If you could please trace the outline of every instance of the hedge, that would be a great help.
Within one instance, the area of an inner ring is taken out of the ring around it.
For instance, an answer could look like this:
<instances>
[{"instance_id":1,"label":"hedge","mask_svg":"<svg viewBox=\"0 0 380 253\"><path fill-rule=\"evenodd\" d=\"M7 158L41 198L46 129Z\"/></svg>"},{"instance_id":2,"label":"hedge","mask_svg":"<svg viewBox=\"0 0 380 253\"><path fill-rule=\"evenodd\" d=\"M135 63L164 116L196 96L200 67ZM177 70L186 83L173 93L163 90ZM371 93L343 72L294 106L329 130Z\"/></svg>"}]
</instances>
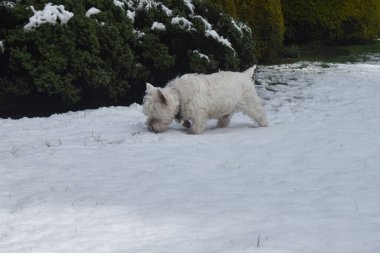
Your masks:
<instances>
[{"instance_id":1,"label":"hedge","mask_svg":"<svg viewBox=\"0 0 380 253\"><path fill-rule=\"evenodd\" d=\"M380 30L380 0L347 0L343 1L337 0L323 1L325 0L312 0L308 1L298 0L282 0L283 10L286 22L286 34L285 39L287 44L296 43L306 43L312 41L319 41L330 44L347 44L367 42L377 37Z\"/></svg>"},{"instance_id":2,"label":"hedge","mask_svg":"<svg viewBox=\"0 0 380 253\"><path fill-rule=\"evenodd\" d=\"M253 28L256 45L256 50L257 56L260 62L267 63L273 62L282 48L283 44L283 39L285 31L284 20L281 5L281 0L268 0L264 1L260 0L212 0L221 5L225 11L241 20L241 21L246 22Z\"/></svg>"},{"instance_id":3,"label":"hedge","mask_svg":"<svg viewBox=\"0 0 380 253\"><path fill-rule=\"evenodd\" d=\"M284 19L281 6L281 0L268 0L264 1L260 0L237 0L238 6L239 17L246 22L247 22L253 27L254 31L255 40L257 44L257 50L259 59L264 63L271 62L275 59L282 48L285 30Z\"/></svg>"}]
</instances>

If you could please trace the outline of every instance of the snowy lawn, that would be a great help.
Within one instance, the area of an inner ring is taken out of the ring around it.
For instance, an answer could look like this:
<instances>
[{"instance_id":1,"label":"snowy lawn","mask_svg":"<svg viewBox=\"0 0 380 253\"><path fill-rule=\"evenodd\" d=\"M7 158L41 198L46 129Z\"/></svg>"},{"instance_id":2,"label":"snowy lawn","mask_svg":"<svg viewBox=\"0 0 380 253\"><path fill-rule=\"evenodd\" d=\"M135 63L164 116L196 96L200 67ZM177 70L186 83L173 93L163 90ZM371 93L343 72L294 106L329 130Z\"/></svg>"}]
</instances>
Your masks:
<instances>
[{"instance_id":1,"label":"snowy lawn","mask_svg":"<svg viewBox=\"0 0 380 253\"><path fill-rule=\"evenodd\" d=\"M108 108L55 115L48 118L22 119L18 120L0 119L0 252L51 252L74 253L78 252L217 253L380 253L380 61L374 60L366 63L332 65L305 63L267 67L261 67L258 75L258 92L264 99L270 123L269 128L258 128L244 115L235 115L229 128L215 129L213 120L203 135L190 135L173 123L169 131L158 135L146 131L141 106Z\"/></svg>"}]
</instances>

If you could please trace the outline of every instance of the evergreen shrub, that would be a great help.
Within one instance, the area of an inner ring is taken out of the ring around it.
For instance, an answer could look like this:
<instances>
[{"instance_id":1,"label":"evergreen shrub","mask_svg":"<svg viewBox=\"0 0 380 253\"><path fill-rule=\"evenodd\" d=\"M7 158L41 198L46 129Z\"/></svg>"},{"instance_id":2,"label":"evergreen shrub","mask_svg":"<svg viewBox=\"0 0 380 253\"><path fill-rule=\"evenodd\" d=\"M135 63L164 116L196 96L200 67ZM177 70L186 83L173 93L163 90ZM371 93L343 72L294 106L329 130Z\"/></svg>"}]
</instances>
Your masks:
<instances>
[{"instance_id":1,"label":"evergreen shrub","mask_svg":"<svg viewBox=\"0 0 380 253\"><path fill-rule=\"evenodd\" d=\"M238 9L239 17L246 22L248 22L254 30L255 39L257 46L257 53L260 60L265 63L273 62L283 47L283 42L285 30L284 18L282 13L281 0L268 0L264 1L260 0L236 0L238 4Z\"/></svg>"},{"instance_id":2,"label":"evergreen shrub","mask_svg":"<svg viewBox=\"0 0 380 253\"><path fill-rule=\"evenodd\" d=\"M329 44L346 44L361 43L369 41L377 37L380 29L380 0L344 0L346 1L334 0L327 1L321 0L312 0L308 1L296 0L282 0L283 10L286 22L286 32L285 39L287 44L296 43L306 43L312 41L318 41Z\"/></svg>"},{"instance_id":3,"label":"evergreen shrub","mask_svg":"<svg viewBox=\"0 0 380 253\"><path fill-rule=\"evenodd\" d=\"M283 45L283 40L285 31L284 20L281 5L281 0L268 0L264 1L260 0L212 0L224 8L223 9L231 15L236 17L240 20L249 24L253 30L257 56L260 62L267 63L273 62L276 58L281 50Z\"/></svg>"},{"instance_id":4,"label":"evergreen shrub","mask_svg":"<svg viewBox=\"0 0 380 253\"><path fill-rule=\"evenodd\" d=\"M145 81L163 87L167 81L178 75L191 72L208 73L220 70L244 70L256 62L252 32L247 26L232 19L229 15L223 14L220 8L214 3L207 1L164 0L160 1L134 0L85 0L81 1L71 0L25 0L11 6L0 5L0 37L4 50L0 50L0 117L9 117L45 115L57 112L113 105L128 105L134 102L141 102L145 89ZM24 29L34 13L43 10L49 2L52 6L64 5L62 12L69 12L74 15L67 21L58 20L56 24L41 23L30 29ZM92 6L99 10L86 15Z\"/></svg>"}]
</instances>

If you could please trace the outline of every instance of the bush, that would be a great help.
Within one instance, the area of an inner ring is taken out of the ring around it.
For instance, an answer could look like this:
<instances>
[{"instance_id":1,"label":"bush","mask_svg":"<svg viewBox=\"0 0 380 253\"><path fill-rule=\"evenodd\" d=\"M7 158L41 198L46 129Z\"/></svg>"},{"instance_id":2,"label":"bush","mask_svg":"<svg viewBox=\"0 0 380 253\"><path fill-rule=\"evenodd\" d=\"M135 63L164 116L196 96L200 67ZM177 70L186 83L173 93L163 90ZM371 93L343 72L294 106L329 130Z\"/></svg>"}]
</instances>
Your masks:
<instances>
[{"instance_id":1,"label":"bush","mask_svg":"<svg viewBox=\"0 0 380 253\"><path fill-rule=\"evenodd\" d=\"M82 107L92 107L106 105L119 100L126 95L129 84L128 80L135 76L134 58L131 46L134 40L132 33L132 25L125 19L122 11L106 1L98 6L104 10L94 19L88 18L83 15L76 15L65 25L53 25L46 23L31 31L26 31L22 28L33 14L28 6L34 5L36 9L44 9L43 1L24 1L28 3L19 4L9 12L9 16L14 22L13 27L3 29L5 49L0 66L0 110L2 115L18 116L49 113ZM90 1L83 3L74 0L65 2L65 7L75 13L85 13L86 7L90 6ZM112 17L112 24L107 22ZM104 26L99 24L105 22Z\"/></svg>"},{"instance_id":2,"label":"bush","mask_svg":"<svg viewBox=\"0 0 380 253\"><path fill-rule=\"evenodd\" d=\"M380 2L377 0L348 0L344 1L334 0L327 1L319 0L306 1L296 0L282 0L284 14L286 22L286 43L306 43L312 41L318 41L330 44L347 44L367 42L377 37L380 27Z\"/></svg>"},{"instance_id":3,"label":"bush","mask_svg":"<svg viewBox=\"0 0 380 253\"><path fill-rule=\"evenodd\" d=\"M212 1L222 6L223 10L225 11L232 16L236 18L239 18L238 9L238 5L237 0L214 0Z\"/></svg>"},{"instance_id":4,"label":"bush","mask_svg":"<svg viewBox=\"0 0 380 253\"><path fill-rule=\"evenodd\" d=\"M284 35L285 31L284 20L281 5L281 0L268 0L264 1L260 0L237 0L238 4L238 9L239 15L244 21L249 23L254 29L255 40L257 44L258 57L262 62L266 63L273 62L282 48Z\"/></svg>"},{"instance_id":5,"label":"bush","mask_svg":"<svg viewBox=\"0 0 380 253\"><path fill-rule=\"evenodd\" d=\"M127 0L89 0L79 1L73 0L53 1L30 0L17 3L14 7L0 6L0 35L0 39L4 45L4 52L0 51L0 116L26 116L45 115L56 112L112 105L127 105L134 102L141 102L147 80L162 87L170 79L178 75L190 72L207 73L219 70L244 70L255 63L252 34L250 29L221 12L217 5L207 1L193 1L194 6L183 0L149 1ZM34 12L29 6L33 5L35 10L44 10L48 1L52 7L62 4L64 9L56 7L64 15L67 10L69 19L58 21L55 25L47 23L25 26ZM85 12L94 6L101 12L86 16Z\"/></svg>"},{"instance_id":6,"label":"bush","mask_svg":"<svg viewBox=\"0 0 380 253\"><path fill-rule=\"evenodd\" d=\"M266 63L273 62L282 48L283 39L285 30L284 24L284 20L281 7L281 0L269 0L265 1L259 0L212 0L224 7L224 10L233 16L235 16L242 21L248 23L254 32L254 37L256 44L257 57L261 62Z\"/></svg>"}]
</instances>

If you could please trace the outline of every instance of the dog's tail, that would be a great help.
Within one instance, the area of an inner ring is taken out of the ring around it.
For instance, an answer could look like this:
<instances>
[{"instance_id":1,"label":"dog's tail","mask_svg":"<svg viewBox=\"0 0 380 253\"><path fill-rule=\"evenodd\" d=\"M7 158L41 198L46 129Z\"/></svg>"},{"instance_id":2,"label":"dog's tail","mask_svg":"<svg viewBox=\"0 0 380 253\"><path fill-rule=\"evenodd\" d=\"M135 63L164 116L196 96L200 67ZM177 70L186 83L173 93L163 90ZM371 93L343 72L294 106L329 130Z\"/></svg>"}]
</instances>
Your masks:
<instances>
[{"instance_id":1,"label":"dog's tail","mask_svg":"<svg viewBox=\"0 0 380 253\"><path fill-rule=\"evenodd\" d=\"M245 71L244 70L244 74L245 74L251 78L254 79L254 77L255 71L257 66L255 65L253 65L253 66Z\"/></svg>"}]
</instances>

